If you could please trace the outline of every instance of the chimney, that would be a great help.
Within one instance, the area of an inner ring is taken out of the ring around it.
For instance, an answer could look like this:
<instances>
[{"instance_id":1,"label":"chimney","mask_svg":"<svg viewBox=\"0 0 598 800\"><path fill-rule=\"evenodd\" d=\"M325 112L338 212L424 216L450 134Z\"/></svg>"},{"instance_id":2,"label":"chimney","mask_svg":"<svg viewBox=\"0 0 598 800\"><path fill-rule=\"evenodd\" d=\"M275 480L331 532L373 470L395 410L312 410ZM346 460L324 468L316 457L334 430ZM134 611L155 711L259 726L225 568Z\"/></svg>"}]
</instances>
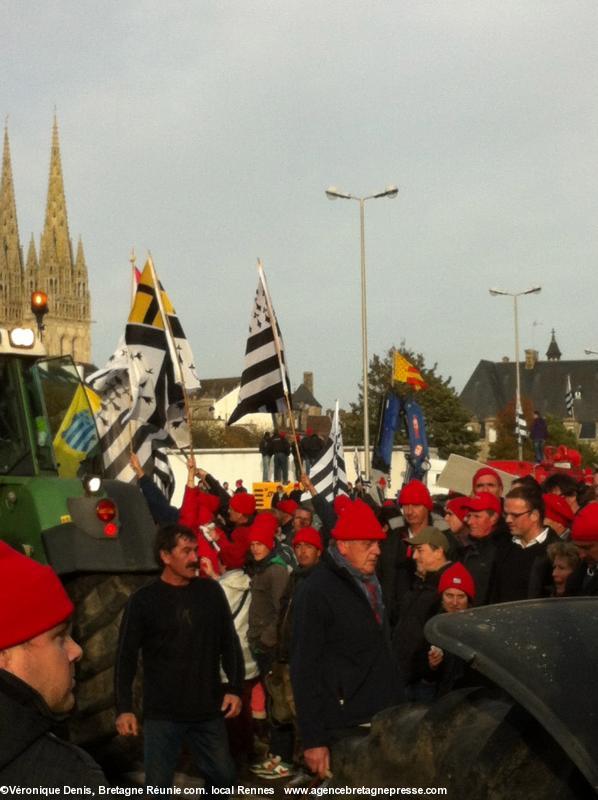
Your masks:
<instances>
[{"instance_id":1,"label":"chimney","mask_svg":"<svg viewBox=\"0 0 598 800\"><path fill-rule=\"evenodd\" d=\"M525 349L525 369L529 370L533 370L538 360L538 351L534 349Z\"/></svg>"},{"instance_id":2,"label":"chimney","mask_svg":"<svg viewBox=\"0 0 598 800\"><path fill-rule=\"evenodd\" d=\"M303 372L303 383L309 392L314 396L314 389L313 372Z\"/></svg>"}]
</instances>

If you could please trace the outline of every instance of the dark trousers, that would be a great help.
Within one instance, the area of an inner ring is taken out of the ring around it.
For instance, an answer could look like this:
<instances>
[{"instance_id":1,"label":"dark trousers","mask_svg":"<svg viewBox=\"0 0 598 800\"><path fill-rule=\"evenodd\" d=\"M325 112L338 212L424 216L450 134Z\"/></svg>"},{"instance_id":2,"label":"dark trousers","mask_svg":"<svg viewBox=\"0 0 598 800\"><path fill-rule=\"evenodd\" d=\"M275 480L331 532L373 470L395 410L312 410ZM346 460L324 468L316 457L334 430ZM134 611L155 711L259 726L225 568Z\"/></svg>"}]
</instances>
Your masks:
<instances>
[{"instance_id":1,"label":"dark trousers","mask_svg":"<svg viewBox=\"0 0 598 800\"><path fill-rule=\"evenodd\" d=\"M144 720L144 741L145 785L166 788L172 788L176 766L184 740L188 746L199 770L205 779L207 792L213 787L231 787L235 785L236 775L235 766L229 752L225 723L222 716L202 722L177 722L165 720Z\"/></svg>"},{"instance_id":2,"label":"dark trousers","mask_svg":"<svg viewBox=\"0 0 598 800\"><path fill-rule=\"evenodd\" d=\"M274 480L277 482L281 482L285 484L288 482L288 454L278 452L274 454Z\"/></svg>"}]
</instances>

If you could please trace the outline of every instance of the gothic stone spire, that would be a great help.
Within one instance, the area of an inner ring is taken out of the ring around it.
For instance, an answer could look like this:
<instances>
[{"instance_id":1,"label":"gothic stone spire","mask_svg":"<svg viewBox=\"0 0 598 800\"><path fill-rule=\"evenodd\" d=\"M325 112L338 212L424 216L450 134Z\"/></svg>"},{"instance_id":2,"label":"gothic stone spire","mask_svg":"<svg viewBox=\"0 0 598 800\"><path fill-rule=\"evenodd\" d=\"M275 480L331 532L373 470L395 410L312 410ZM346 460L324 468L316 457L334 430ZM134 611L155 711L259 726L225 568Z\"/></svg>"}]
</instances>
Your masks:
<instances>
[{"instance_id":1,"label":"gothic stone spire","mask_svg":"<svg viewBox=\"0 0 598 800\"><path fill-rule=\"evenodd\" d=\"M0 181L0 323L11 324L21 323L22 296L23 290L23 273L22 254L19 237L8 132L5 126L2 168L2 175Z\"/></svg>"},{"instance_id":2,"label":"gothic stone spire","mask_svg":"<svg viewBox=\"0 0 598 800\"><path fill-rule=\"evenodd\" d=\"M41 238L39 261L40 272L44 273L44 278L53 278L56 283L48 281L49 294L56 294L70 293L70 284L73 262L67 215L60 151L57 120L55 116L53 125L50 167L45 222L44 228Z\"/></svg>"}]
</instances>

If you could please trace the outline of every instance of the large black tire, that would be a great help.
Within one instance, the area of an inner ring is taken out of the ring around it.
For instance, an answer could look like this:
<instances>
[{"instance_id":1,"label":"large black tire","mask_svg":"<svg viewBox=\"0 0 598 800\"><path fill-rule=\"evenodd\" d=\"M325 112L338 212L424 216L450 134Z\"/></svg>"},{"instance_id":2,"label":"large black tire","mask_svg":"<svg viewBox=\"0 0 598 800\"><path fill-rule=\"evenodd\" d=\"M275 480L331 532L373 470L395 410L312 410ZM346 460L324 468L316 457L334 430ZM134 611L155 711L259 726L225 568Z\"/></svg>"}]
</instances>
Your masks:
<instances>
[{"instance_id":1,"label":"large black tire","mask_svg":"<svg viewBox=\"0 0 598 800\"><path fill-rule=\"evenodd\" d=\"M479 800L588 800L596 795L566 754L539 723L508 695L485 687L453 691L429 706L413 703L385 711L375 717L369 734L363 738L344 740L333 751L334 786L407 787L447 787L448 796Z\"/></svg>"},{"instance_id":2,"label":"large black tire","mask_svg":"<svg viewBox=\"0 0 598 800\"><path fill-rule=\"evenodd\" d=\"M83 656L76 669L76 710L69 722L69 738L75 743L91 749L115 736L114 681L114 672L120 622L125 604L132 593L152 579L150 574L123 574L117 575L95 574L78 576L64 582L67 590L75 606L73 622L73 638L83 647ZM135 696L138 704L140 696L140 676L135 684Z\"/></svg>"}]
</instances>

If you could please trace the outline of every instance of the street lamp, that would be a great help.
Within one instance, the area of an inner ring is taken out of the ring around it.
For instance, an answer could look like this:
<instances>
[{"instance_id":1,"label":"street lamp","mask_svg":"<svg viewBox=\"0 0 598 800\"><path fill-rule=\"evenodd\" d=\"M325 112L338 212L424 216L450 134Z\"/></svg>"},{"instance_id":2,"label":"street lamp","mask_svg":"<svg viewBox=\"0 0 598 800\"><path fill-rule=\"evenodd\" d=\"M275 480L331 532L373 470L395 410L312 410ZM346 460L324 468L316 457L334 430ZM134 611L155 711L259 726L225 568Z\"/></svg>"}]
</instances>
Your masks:
<instances>
[{"instance_id":1,"label":"street lamp","mask_svg":"<svg viewBox=\"0 0 598 800\"><path fill-rule=\"evenodd\" d=\"M598 351L586 348L585 350L584 348L584 353L587 355L598 355Z\"/></svg>"},{"instance_id":2,"label":"street lamp","mask_svg":"<svg viewBox=\"0 0 598 800\"><path fill-rule=\"evenodd\" d=\"M514 304L515 342L516 385L515 417L517 423L518 405L520 402L520 373L519 350L519 336L518 307L517 300L520 296L540 293L542 287L536 286L521 292L513 293L494 288L489 288L489 293L493 296L508 296L513 298ZM522 461L522 442L520 437L518 437L518 460Z\"/></svg>"},{"instance_id":3,"label":"street lamp","mask_svg":"<svg viewBox=\"0 0 598 800\"><path fill-rule=\"evenodd\" d=\"M361 255L361 318L362 340L363 382L364 418L364 438L365 478L367 482L370 478L369 445L369 411L368 388L368 363L367 330L366 276L365 249L365 202L371 199L386 198L395 199L398 193L398 188L394 185L387 185L383 191L364 197L360 197L344 192L333 186L326 189L326 195L330 200L343 199L359 201L360 210L360 233Z\"/></svg>"}]
</instances>

